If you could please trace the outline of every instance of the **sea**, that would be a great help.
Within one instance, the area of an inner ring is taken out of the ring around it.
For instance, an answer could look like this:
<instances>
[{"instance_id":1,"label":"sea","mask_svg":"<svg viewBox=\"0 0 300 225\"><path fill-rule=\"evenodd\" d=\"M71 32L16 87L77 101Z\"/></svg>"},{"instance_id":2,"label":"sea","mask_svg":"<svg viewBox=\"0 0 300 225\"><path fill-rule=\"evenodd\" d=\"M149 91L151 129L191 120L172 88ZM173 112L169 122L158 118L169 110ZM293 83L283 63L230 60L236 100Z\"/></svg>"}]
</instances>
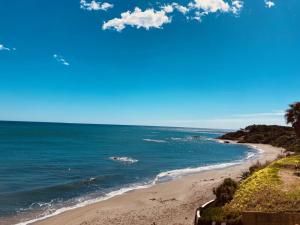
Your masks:
<instances>
[{"instance_id":1,"label":"sea","mask_svg":"<svg viewBox=\"0 0 300 225\"><path fill-rule=\"evenodd\" d=\"M8 218L18 218L16 224L23 225L75 208L113 197L135 189L145 188L160 183L208 170L220 169L242 163L252 157L257 157L258 151L244 145L222 143L214 139L229 131L220 129L182 128L142 126L51 123L25 122L8 122L2 121L0 125L0 220L4 221Z\"/></svg>"}]
</instances>

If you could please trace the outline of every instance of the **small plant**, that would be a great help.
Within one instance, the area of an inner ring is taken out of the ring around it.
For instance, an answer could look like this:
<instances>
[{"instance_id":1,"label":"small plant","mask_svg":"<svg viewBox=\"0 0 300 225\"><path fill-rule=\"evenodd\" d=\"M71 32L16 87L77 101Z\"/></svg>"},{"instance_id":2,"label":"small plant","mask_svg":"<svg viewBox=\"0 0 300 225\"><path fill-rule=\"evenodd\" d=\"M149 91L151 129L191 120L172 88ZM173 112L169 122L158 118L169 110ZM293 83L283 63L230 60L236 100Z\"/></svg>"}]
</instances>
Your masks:
<instances>
[{"instance_id":1,"label":"small plant","mask_svg":"<svg viewBox=\"0 0 300 225\"><path fill-rule=\"evenodd\" d=\"M242 171L241 179L244 180L250 176L250 174L251 176L250 171L244 171L243 173Z\"/></svg>"},{"instance_id":2,"label":"small plant","mask_svg":"<svg viewBox=\"0 0 300 225\"><path fill-rule=\"evenodd\" d=\"M254 164L255 165L250 166L249 171L250 175L259 170L264 168L270 164L270 163L271 162L267 161L264 163L263 164L258 161Z\"/></svg>"}]
</instances>

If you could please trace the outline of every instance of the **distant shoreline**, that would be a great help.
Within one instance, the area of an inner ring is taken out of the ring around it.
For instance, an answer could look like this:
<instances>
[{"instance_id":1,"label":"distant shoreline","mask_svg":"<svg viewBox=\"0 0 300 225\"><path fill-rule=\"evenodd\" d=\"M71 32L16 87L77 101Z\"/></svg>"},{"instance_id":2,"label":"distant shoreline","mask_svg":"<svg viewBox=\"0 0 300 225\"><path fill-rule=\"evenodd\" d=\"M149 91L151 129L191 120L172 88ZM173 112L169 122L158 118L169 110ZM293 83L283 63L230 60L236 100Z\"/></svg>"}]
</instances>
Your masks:
<instances>
[{"instance_id":1,"label":"distant shoreline","mask_svg":"<svg viewBox=\"0 0 300 225\"><path fill-rule=\"evenodd\" d=\"M131 191L123 193L105 200L85 205L85 206L74 208L42 220L36 221L32 220L33 224L42 225L67 224L78 225L82 224L89 225L97 224L106 225L122 224L127 225L129 224L136 225L155 222L157 224L171 225L180 220L183 225L191 224L194 217L194 212L197 207L203 203L214 198L212 191L213 187L220 183L224 178L229 177L235 179L239 179L241 173L249 168L252 164L258 160L262 162L268 161L276 159L277 155L282 153L283 149L274 147L270 145L243 143L243 144L261 151L257 158L250 159L242 163L204 171L170 181L145 187L141 187ZM235 141L215 139L221 142L227 141L231 144L236 144ZM31 224L32 223L25 222L18 225Z\"/></svg>"}]
</instances>

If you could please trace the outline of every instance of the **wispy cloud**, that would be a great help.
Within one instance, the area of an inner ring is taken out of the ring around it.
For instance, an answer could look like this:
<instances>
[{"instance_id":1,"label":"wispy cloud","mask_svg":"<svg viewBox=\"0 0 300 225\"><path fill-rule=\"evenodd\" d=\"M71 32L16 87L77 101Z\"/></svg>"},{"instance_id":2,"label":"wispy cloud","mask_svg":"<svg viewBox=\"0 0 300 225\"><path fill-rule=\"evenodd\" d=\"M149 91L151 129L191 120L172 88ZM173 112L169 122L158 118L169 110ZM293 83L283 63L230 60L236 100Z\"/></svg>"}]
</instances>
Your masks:
<instances>
[{"instance_id":1,"label":"wispy cloud","mask_svg":"<svg viewBox=\"0 0 300 225\"><path fill-rule=\"evenodd\" d=\"M191 8L195 8L201 10L205 13L214 13L218 11L223 12L229 12L230 10L230 5L226 2L222 0L194 0L194 2L189 3L189 7Z\"/></svg>"},{"instance_id":2,"label":"wispy cloud","mask_svg":"<svg viewBox=\"0 0 300 225\"><path fill-rule=\"evenodd\" d=\"M53 57L56 61L66 66L69 66L70 65L69 62L66 61L66 59L64 59L64 57L60 55L56 54L54 54Z\"/></svg>"},{"instance_id":3,"label":"wispy cloud","mask_svg":"<svg viewBox=\"0 0 300 225\"><path fill-rule=\"evenodd\" d=\"M120 18L115 18L106 22L104 22L103 27L102 25L103 30L110 29L114 29L120 32L121 31L127 26L130 26L138 28L146 28L144 29L148 30L151 28L161 28L163 24L169 23L171 22L171 18L169 18L164 10L156 11L153 9L147 9L143 12L140 8L136 7L133 12L129 11L122 13Z\"/></svg>"},{"instance_id":4,"label":"wispy cloud","mask_svg":"<svg viewBox=\"0 0 300 225\"><path fill-rule=\"evenodd\" d=\"M232 10L233 14L239 14L239 13L243 7L244 6L244 2L239 0L234 0L233 2L232 0L231 12Z\"/></svg>"},{"instance_id":5,"label":"wispy cloud","mask_svg":"<svg viewBox=\"0 0 300 225\"><path fill-rule=\"evenodd\" d=\"M213 118L189 119L176 119L172 120L150 121L140 121L139 124L158 125L168 126L191 127L212 128L237 129L245 127L249 125L256 124L280 125L285 125L284 115L284 111L274 111L272 112L268 112L245 114L241 114L233 115L225 117Z\"/></svg>"},{"instance_id":6,"label":"wispy cloud","mask_svg":"<svg viewBox=\"0 0 300 225\"><path fill-rule=\"evenodd\" d=\"M181 5L177 3L174 2L174 3L169 4L160 6L160 8L166 12L167 13L172 13L175 9L180 12L180 13L185 14L189 11L189 8Z\"/></svg>"},{"instance_id":7,"label":"wispy cloud","mask_svg":"<svg viewBox=\"0 0 300 225\"><path fill-rule=\"evenodd\" d=\"M239 114L233 116L235 117L249 118L264 117L283 117L285 113L286 112L279 110L281 111L266 112L260 113L244 114Z\"/></svg>"},{"instance_id":8,"label":"wispy cloud","mask_svg":"<svg viewBox=\"0 0 300 225\"><path fill-rule=\"evenodd\" d=\"M111 8L113 8L113 4L107 3L108 2L103 2L103 3L92 0L91 2L87 2L86 0L81 0L80 3L80 8L85 10L92 11L94 10L95 11L101 10L106 11Z\"/></svg>"},{"instance_id":9,"label":"wispy cloud","mask_svg":"<svg viewBox=\"0 0 300 225\"><path fill-rule=\"evenodd\" d=\"M267 8L271 8L275 6L275 3L271 1L265 0L265 5Z\"/></svg>"},{"instance_id":10,"label":"wispy cloud","mask_svg":"<svg viewBox=\"0 0 300 225\"><path fill-rule=\"evenodd\" d=\"M9 48L5 46L2 44L0 44L0 51L13 51L17 49L14 48Z\"/></svg>"}]
</instances>

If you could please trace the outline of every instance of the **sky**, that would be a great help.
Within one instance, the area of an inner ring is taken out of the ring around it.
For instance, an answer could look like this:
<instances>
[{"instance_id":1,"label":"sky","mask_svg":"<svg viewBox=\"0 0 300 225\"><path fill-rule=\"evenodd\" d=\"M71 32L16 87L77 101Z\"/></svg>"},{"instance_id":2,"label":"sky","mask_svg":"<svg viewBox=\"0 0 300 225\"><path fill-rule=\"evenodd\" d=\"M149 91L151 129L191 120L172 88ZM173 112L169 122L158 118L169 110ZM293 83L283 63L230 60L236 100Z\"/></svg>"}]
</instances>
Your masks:
<instances>
[{"instance_id":1,"label":"sky","mask_svg":"<svg viewBox=\"0 0 300 225\"><path fill-rule=\"evenodd\" d=\"M153 125L211 128L231 128L236 129L252 124L285 124L283 115L289 104L300 100L300 21L300 0L186 0L162 1L142 0L122 1L116 0L92 1L88 0L14 1L0 1L0 120L91 123L110 124Z\"/></svg>"}]
</instances>

